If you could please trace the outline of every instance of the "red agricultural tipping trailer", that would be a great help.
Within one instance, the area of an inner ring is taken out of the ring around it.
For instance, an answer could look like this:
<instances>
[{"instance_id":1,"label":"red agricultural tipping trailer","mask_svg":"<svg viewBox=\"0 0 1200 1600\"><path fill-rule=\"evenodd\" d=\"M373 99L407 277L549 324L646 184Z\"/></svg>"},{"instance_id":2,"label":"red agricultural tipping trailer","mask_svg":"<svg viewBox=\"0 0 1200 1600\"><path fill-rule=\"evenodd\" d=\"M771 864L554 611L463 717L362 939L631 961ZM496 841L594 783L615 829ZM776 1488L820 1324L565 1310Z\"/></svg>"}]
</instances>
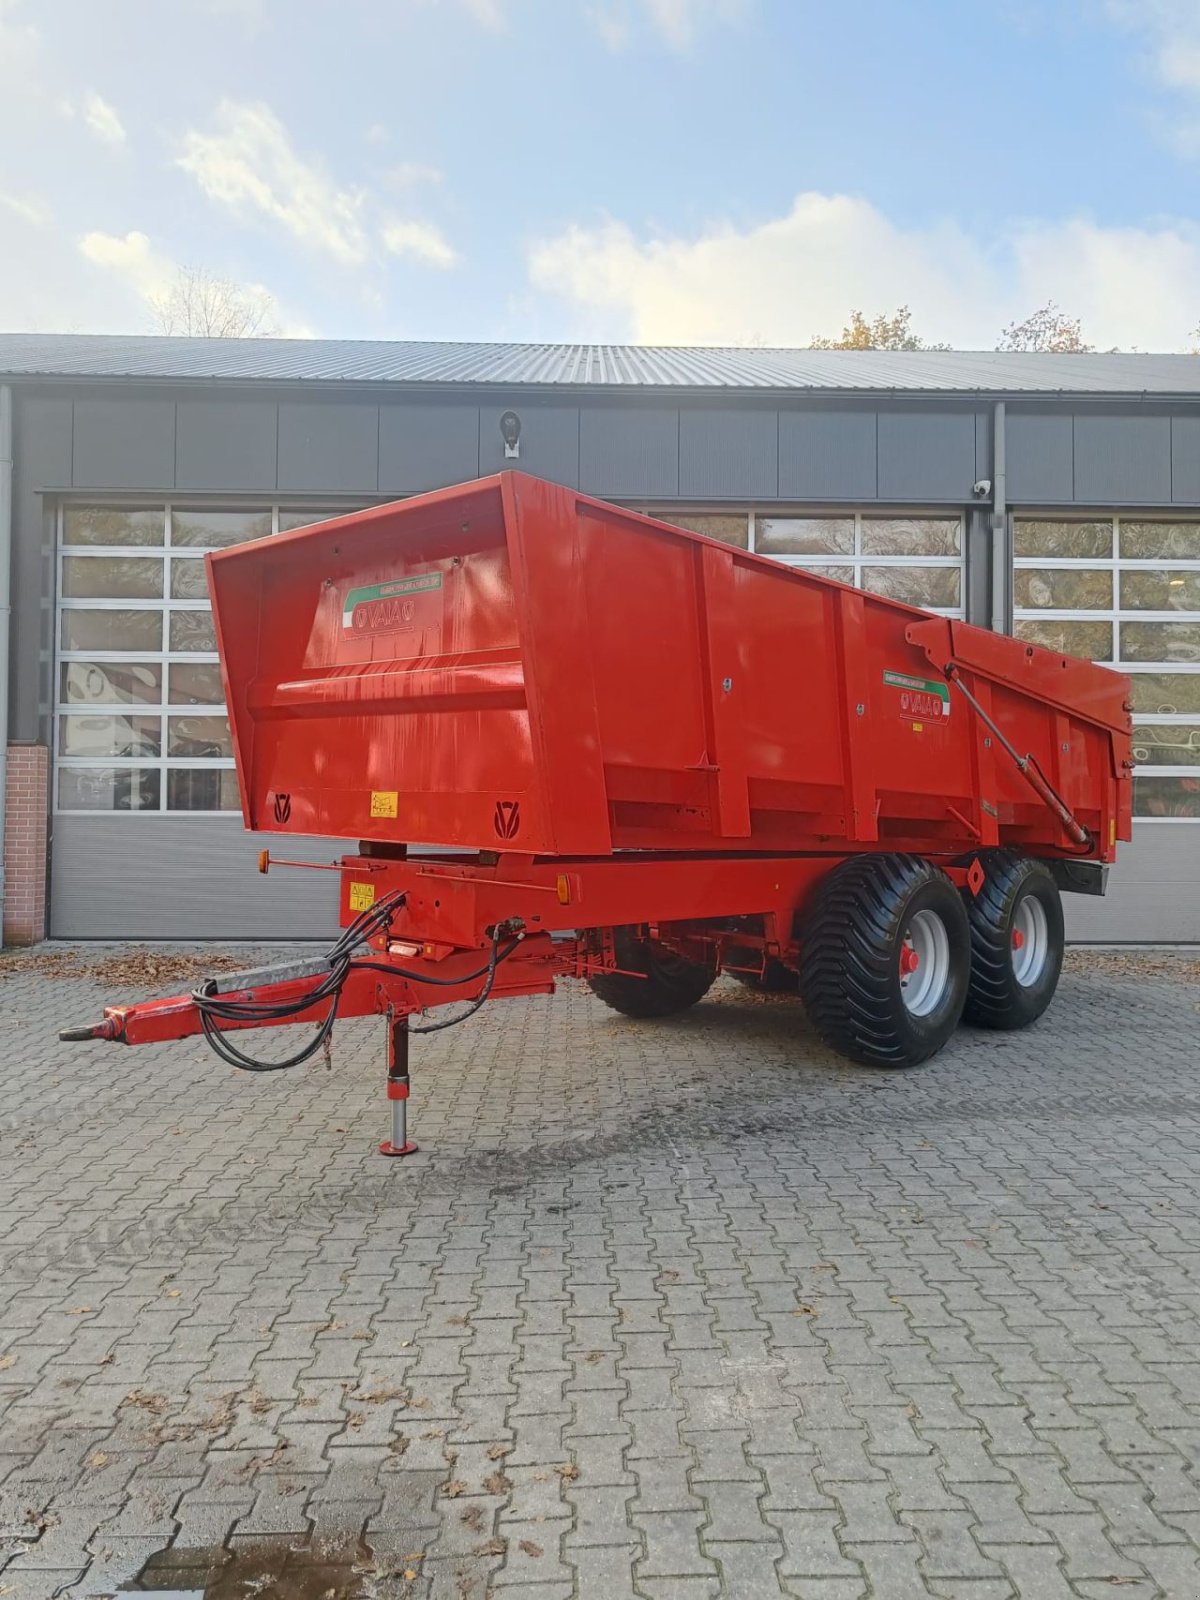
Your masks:
<instances>
[{"instance_id":1,"label":"red agricultural tipping trailer","mask_svg":"<svg viewBox=\"0 0 1200 1600\"><path fill-rule=\"evenodd\" d=\"M698 1002L722 970L761 987L797 987L817 1032L835 1049L868 1066L909 1067L938 1051L960 1022L1011 1029L1035 1021L1053 996L1063 956L1062 890L1100 894L1118 840L1131 837L1129 681L1113 672L776 563L522 474L508 473L210 554L209 579L247 829L355 840L338 864L342 934L325 957L208 979L189 995L106 1009L102 1021L61 1035L138 1043L202 1034L231 1065L261 1071L298 1064L321 1047L338 1015L386 1016L392 1132L384 1153L407 1154L408 1038L464 1019L490 998L551 992L558 976L585 978L602 1001L632 1017L666 1017ZM280 1061L259 1062L238 1043L244 1030L290 1022L316 1025L301 1047Z\"/></svg>"}]
</instances>

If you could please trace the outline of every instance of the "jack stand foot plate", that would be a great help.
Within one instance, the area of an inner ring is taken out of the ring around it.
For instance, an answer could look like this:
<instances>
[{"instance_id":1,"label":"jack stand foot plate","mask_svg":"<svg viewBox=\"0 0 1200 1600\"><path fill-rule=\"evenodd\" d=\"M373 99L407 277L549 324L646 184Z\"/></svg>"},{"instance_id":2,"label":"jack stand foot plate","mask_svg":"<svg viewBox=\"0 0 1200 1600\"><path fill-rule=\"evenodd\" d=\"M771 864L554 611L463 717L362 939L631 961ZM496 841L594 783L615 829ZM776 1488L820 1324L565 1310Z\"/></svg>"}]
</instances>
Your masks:
<instances>
[{"instance_id":1,"label":"jack stand foot plate","mask_svg":"<svg viewBox=\"0 0 1200 1600\"><path fill-rule=\"evenodd\" d=\"M411 1141L399 1146L395 1145L390 1141L383 1141L378 1147L380 1155L391 1157L402 1157L417 1153L419 1146Z\"/></svg>"}]
</instances>

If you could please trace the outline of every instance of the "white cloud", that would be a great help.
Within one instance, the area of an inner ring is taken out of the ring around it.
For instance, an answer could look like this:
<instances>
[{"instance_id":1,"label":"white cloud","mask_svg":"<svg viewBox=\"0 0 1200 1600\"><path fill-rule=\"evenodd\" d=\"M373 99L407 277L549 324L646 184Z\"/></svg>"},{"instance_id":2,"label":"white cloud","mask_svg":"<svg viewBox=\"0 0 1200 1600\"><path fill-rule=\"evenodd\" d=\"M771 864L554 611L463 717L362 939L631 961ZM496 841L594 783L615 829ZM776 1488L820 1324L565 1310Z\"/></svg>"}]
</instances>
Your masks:
<instances>
[{"instance_id":1,"label":"white cloud","mask_svg":"<svg viewBox=\"0 0 1200 1600\"><path fill-rule=\"evenodd\" d=\"M1164 140L1180 155L1190 159L1200 157L1200 4L1195 0L1106 0L1105 10L1111 19L1145 41L1145 64L1154 78L1169 92L1164 105L1155 107L1148 118Z\"/></svg>"},{"instance_id":2,"label":"white cloud","mask_svg":"<svg viewBox=\"0 0 1200 1600\"><path fill-rule=\"evenodd\" d=\"M612 220L591 228L576 225L531 247L528 265L534 286L560 294L571 306L582 336L662 343L770 343L805 346L815 334L838 333L854 307L870 314L908 303L921 336L966 348L993 348L1002 328L1052 298L1083 322L1085 335L1096 345L1183 350L1200 313L1200 225L1186 220L1161 221L1142 228L1109 229L1084 218L1015 224L986 243L954 222L901 226L861 197L804 193L786 215L746 229L721 221L694 237L638 237L627 225Z\"/></svg>"},{"instance_id":3,"label":"white cloud","mask_svg":"<svg viewBox=\"0 0 1200 1600\"><path fill-rule=\"evenodd\" d=\"M216 110L215 131L205 133L194 129L187 132L178 165L193 177L209 199L237 214L262 216L278 223L309 248L326 254L346 265L359 265L369 257L369 242L363 219L365 196L361 190L339 187L316 161L306 161L295 151L286 127L265 104L222 101Z\"/></svg>"},{"instance_id":4,"label":"white cloud","mask_svg":"<svg viewBox=\"0 0 1200 1600\"><path fill-rule=\"evenodd\" d=\"M410 256L428 265L443 269L451 268L458 263L459 256L435 225L414 220L397 220L386 223L382 230L382 240L389 253L398 256Z\"/></svg>"},{"instance_id":5,"label":"white cloud","mask_svg":"<svg viewBox=\"0 0 1200 1600\"><path fill-rule=\"evenodd\" d=\"M140 297L147 299L168 289L177 272L176 263L154 249L148 236L141 231L131 231L122 237L94 230L79 240L79 252L90 262L115 273L125 280Z\"/></svg>"},{"instance_id":6,"label":"white cloud","mask_svg":"<svg viewBox=\"0 0 1200 1600\"><path fill-rule=\"evenodd\" d=\"M26 221L37 226L42 226L50 221L51 215L49 209L43 202L7 193L0 192L0 206Z\"/></svg>"},{"instance_id":7,"label":"white cloud","mask_svg":"<svg viewBox=\"0 0 1200 1600\"><path fill-rule=\"evenodd\" d=\"M429 164L413 161L403 161L389 168L385 175L385 181L394 188L408 188L422 183L439 184L444 181L444 172L439 168Z\"/></svg>"},{"instance_id":8,"label":"white cloud","mask_svg":"<svg viewBox=\"0 0 1200 1600\"><path fill-rule=\"evenodd\" d=\"M648 24L672 49L687 49L702 28L714 23L727 23L736 20L747 8L750 0L585 0L585 13L606 45L612 49L622 49L630 43L641 24Z\"/></svg>"},{"instance_id":9,"label":"white cloud","mask_svg":"<svg viewBox=\"0 0 1200 1600\"><path fill-rule=\"evenodd\" d=\"M83 97L82 112L85 125L100 141L114 145L122 145L126 139L125 129L114 107L92 90Z\"/></svg>"},{"instance_id":10,"label":"white cloud","mask_svg":"<svg viewBox=\"0 0 1200 1600\"><path fill-rule=\"evenodd\" d=\"M501 0L459 0L459 2L474 19L486 27L494 31L502 31L505 21Z\"/></svg>"}]
</instances>

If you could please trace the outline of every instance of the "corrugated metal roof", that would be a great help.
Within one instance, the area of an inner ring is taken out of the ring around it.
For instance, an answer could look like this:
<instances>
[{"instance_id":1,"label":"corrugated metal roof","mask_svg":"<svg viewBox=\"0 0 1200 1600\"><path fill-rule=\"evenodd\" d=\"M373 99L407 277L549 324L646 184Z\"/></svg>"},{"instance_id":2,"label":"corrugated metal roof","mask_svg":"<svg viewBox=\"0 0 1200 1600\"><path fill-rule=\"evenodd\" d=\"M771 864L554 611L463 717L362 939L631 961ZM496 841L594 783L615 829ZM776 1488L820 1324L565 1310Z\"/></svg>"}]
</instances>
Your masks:
<instances>
[{"instance_id":1,"label":"corrugated metal roof","mask_svg":"<svg viewBox=\"0 0 1200 1600\"><path fill-rule=\"evenodd\" d=\"M957 351L888 352L793 349L675 347L599 344L521 344L390 341L168 338L147 336L0 334L0 375L200 381L375 384L719 391L850 391L867 392L1200 396L1200 358L1186 355L1103 354L1067 355Z\"/></svg>"}]
</instances>

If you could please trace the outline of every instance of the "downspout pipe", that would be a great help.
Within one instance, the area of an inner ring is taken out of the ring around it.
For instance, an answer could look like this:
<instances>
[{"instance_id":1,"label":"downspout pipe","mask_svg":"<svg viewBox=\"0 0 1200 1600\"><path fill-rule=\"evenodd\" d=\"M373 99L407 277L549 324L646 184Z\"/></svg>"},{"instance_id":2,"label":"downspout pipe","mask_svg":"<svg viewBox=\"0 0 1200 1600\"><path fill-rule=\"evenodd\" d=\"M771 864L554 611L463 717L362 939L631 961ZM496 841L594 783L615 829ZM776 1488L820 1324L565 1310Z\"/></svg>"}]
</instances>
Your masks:
<instances>
[{"instance_id":1,"label":"downspout pipe","mask_svg":"<svg viewBox=\"0 0 1200 1600\"><path fill-rule=\"evenodd\" d=\"M1012 553L1010 549L1006 480L1006 406L1004 400L995 403L993 419L993 504L991 550L992 558L991 589L991 630L1004 635L1011 630L1010 596L1012 577Z\"/></svg>"},{"instance_id":2,"label":"downspout pipe","mask_svg":"<svg viewBox=\"0 0 1200 1600\"><path fill-rule=\"evenodd\" d=\"M6 881L6 863L4 856L6 809L7 757L9 735L10 635L13 505L13 401L11 385L0 385L0 913L3 906ZM0 916L0 949L3 945L2 914Z\"/></svg>"}]
</instances>

